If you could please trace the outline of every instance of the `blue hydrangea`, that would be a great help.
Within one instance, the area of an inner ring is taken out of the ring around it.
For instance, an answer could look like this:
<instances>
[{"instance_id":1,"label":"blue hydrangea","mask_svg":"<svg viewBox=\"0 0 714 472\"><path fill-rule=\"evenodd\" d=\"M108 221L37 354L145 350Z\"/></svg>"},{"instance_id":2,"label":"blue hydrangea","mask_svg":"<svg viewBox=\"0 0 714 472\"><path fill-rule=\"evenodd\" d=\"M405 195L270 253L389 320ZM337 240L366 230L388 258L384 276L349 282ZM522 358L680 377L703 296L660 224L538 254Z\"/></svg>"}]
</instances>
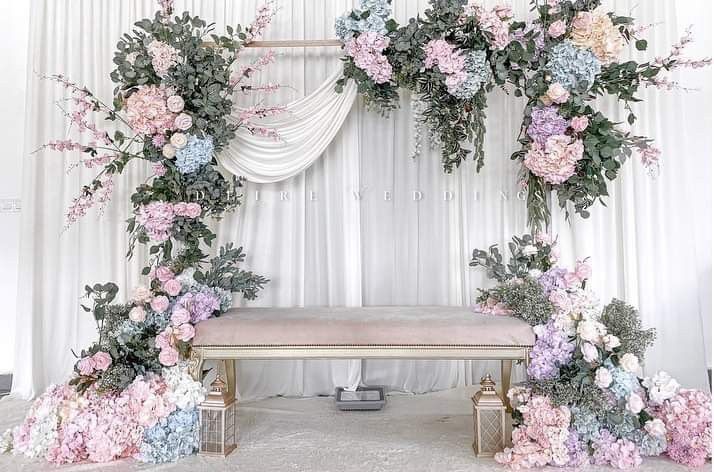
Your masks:
<instances>
[{"instance_id":1,"label":"blue hydrangea","mask_svg":"<svg viewBox=\"0 0 714 472\"><path fill-rule=\"evenodd\" d=\"M637 445L639 451L642 456L657 456L661 454L665 451L667 444L666 438L664 436L658 437L650 436L647 432L640 429L637 429L627 436L628 439Z\"/></svg>"},{"instance_id":2,"label":"blue hydrangea","mask_svg":"<svg viewBox=\"0 0 714 472\"><path fill-rule=\"evenodd\" d=\"M637 377L634 373L628 372L618 367L610 366L608 368L612 376L613 382L609 388L614 393L616 397L620 399L628 397L632 392L639 388L639 382Z\"/></svg>"},{"instance_id":3,"label":"blue hydrangea","mask_svg":"<svg viewBox=\"0 0 714 472\"><path fill-rule=\"evenodd\" d=\"M212 156L214 149L213 141L211 137L203 139L190 135L186 146L176 151L176 165L180 172L184 174L195 172L211 161Z\"/></svg>"},{"instance_id":4,"label":"blue hydrangea","mask_svg":"<svg viewBox=\"0 0 714 472\"><path fill-rule=\"evenodd\" d=\"M233 303L233 294L229 291L217 287L212 288L218 296L220 300L220 311L224 312L228 310L232 307Z\"/></svg>"},{"instance_id":5,"label":"blue hydrangea","mask_svg":"<svg viewBox=\"0 0 714 472\"><path fill-rule=\"evenodd\" d=\"M387 18L391 13L391 5L389 0L360 0L360 8L339 17L335 21L335 31L337 36L343 43L354 37L355 33L375 32L381 34L387 34L386 23ZM362 18L362 14L366 11L370 13L367 18Z\"/></svg>"},{"instance_id":6,"label":"blue hydrangea","mask_svg":"<svg viewBox=\"0 0 714 472\"><path fill-rule=\"evenodd\" d=\"M550 52L550 56L547 67L551 74L553 82L557 82L571 92L585 91L591 88L594 82L596 75L600 73L601 67L600 63L592 51L585 49L578 48L568 41L565 41L554 46Z\"/></svg>"},{"instance_id":7,"label":"blue hydrangea","mask_svg":"<svg viewBox=\"0 0 714 472\"><path fill-rule=\"evenodd\" d=\"M465 72L468 74L466 79L455 92L454 96L461 99L470 99L483 87L487 84L491 77L490 67L487 63L486 52L483 50L469 52L465 58Z\"/></svg>"},{"instance_id":8,"label":"blue hydrangea","mask_svg":"<svg viewBox=\"0 0 714 472\"><path fill-rule=\"evenodd\" d=\"M167 417L161 420L154 426L145 430L139 453L139 459L144 462L157 463L173 462L182 457L190 455L197 451L199 444L199 424L198 411L195 407L191 409L177 409Z\"/></svg>"},{"instance_id":9,"label":"blue hydrangea","mask_svg":"<svg viewBox=\"0 0 714 472\"><path fill-rule=\"evenodd\" d=\"M575 406L571 407L572 427L581 439L587 442L593 440L599 433L602 428L601 424L594 413L588 409Z\"/></svg>"}]
</instances>

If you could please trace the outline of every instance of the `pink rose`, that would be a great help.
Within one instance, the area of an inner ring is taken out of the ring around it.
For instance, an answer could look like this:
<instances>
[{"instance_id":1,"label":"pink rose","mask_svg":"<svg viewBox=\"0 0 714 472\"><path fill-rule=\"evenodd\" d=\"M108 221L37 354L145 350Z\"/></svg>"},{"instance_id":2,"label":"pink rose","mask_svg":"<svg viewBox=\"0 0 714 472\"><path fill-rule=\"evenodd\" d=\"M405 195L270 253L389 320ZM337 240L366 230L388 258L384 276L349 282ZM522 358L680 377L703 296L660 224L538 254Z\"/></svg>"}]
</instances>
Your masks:
<instances>
[{"instance_id":1,"label":"pink rose","mask_svg":"<svg viewBox=\"0 0 714 472\"><path fill-rule=\"evenodd\" d=\"M567 293L563 289L559 289L553 291L550 295L549 300L555 307L565 312L569 311L572 307L572 303Z\"/></svg>"},{"instance_id":2,"label":"pink rose","mask_svg":"<svg viewBox=\"0 0 714 472\"><path fill-rule=\"evenodd\" d=\"M566 31L566 25L563 20L559 20L552 23L551 24L548 29L548 33L552 38L556 38L562 36Z\"/></svg>"},{"instance_id":3,"label":"pink rose","mask_svg":"<svg viewBox=\"0 0 714 472\"><path fill-rule=\"evenodd\" d=\"M564 279L566 283L569 287L573 287L578 286L581 282L580 278L578 277L576 273L572 272L569 272L565 274Z\"/></svg>"},{"instance_id":4,"label":"pink rose","mask_svg":"<svg viewBox=\"0 0 714 472\"><path fill-rule=\"evenodd\" d=\"M174 113L179 113L184 109L185 103L181 96L175 95L171 95L173 96L168 97L166 103L168 110Z\"/></svg>"},{"instance_id":5,"label":"pink rose","mask_svg":"<svg viewBox=\"0 0 714 472\"><path fill-rule=\"evenodd\" d=\"M160 281L158 282L164 283L174 278L175 276L174 272L169 268L165 266L159 266L155 271L155 277Z\"/></svg>"},{"instance_id":6,"label":"pink rose","mask_svg":"<svg viewBox=\"0 0 714 472\"><path fill-rule=\"evenodd\" d=\"M552 83L549 87L546 93L547 97L553 103L561 104L567 102L570 96L570 94L561 84L557 83Z\"/></svg>"},{"instance_id":7,"label":"pink rose","mask_svg":"<svg viewBox=\"0 0 714 472\"><path fill-rule=\"evenodd\" d=\"M103 351L99 351L92 356L92 360L94 361L95 367L97 370L106 371L109 366L111 365L112 361L112 357L107 353Z\"/></svg>"},{"instance_id":8,"label":"pink rose","mask_svg":"<svg viewBox=\"0 0 714 472\"><path fill-rule=\"evenodd\" d=\"M173 348L174 344L173 333L173 327L167 327L164 331L157 335L155 339L155 344L158 349L164 350L169 348Z\"/></svg>"},{"instance_id":9,"label":"pink rose","mask_svg":"<svg viewBox=\"0 0 714 472\"><path fill-rule=\"evenodd\" d=\"M167 293L168 295L172 296L176 296L181 292L182 286L179 281L175 279L172 279L165 282L162 286L163 291Z\"/></svg>"},{"instance_id":10,"label":"pink rose","mask_svg":"<svg viewBox=\"0 0 714 472\"><path fill-rule=\"evenodd\" d=\"M181 306L176 306L173 310L171 318L171 321L174 326L178 326L190 321L190 312Z\"/></svg>"},{"instance_id":11,"label":"pink rose","mask_svg":"<svg viewBox=\"0 0 714 472\"><path fill-rule=\"evenodd\" d=\"M589 264L585 261L577 261L576 263L575 272L576 276L582 281L589 279L592 273L592 270Z\"/></svg>"},{"instance_id":12,"label":"pink rose","mask_svg":"<svg viewBox=\"0 0 714 472\"><path fill-rule=\"evenodd\" d=\"M175 118L174 123L174 127L180 130L185 131L191 128L193 124L191 116L185 113L181 113Z\"/></svg>"},{"instance_id":13,"label":"pink rose","mask_svg":"<svg viewBox=\"0 0 714 472\"><path fill-rule=\"evenodd\" d=\"M169 301L167 297L163 295L155 297L151 300L150 305L153 310L158 313L164 313L168 309L169 305Z\"/></svg>"},{"instance_id":14,"label":"pink rose","mask_svg":"<svg viewBox=\"0 0 714 472\"><path fill-rule=\"evenodd\" d=\"M141 303L148 301L152 296L151 290L144 286L137 286L134 290L132 300L136 302Z\"/></svg>"},{"instance_id":15,"label":"pink rose","mask_svg":"<svg viewBox=\"0 0 714 472\"><path fill-rule=\"evenodd\" d=\"M589 120L587 116L576 116L571 119L570 125L572 129L576 132L582 132L587 128L589 124Z\"/></svg>"},{"instance_id":16,"label":"pink rose","mask_svg":"<svg viewBox=\"0 0 714 472\"><path fill-rule=\"evenodd\" d=\"M86 376L90 375L94 372L96 364L92 357L84 357L79 360L77 364L80 374Z\"/></svg>"},{"instance_id":17,"label":"pink rose","mask_svg":"<svg viewBox=\"0 0 714 472\"><path fill-rule=\"evenodd\" d=\"M176 337L182 341L187 342L191 340L195 335L195 330L193 326L189 323L184 323L175 329L175 333Z\"/></svg>"},{"instance_id":18,"label":"pink rose","mask_svg":"<svg viewBox=\"0 0 714 472\"><path fill-rule=\"evenodd\" d=\"M176 215L181 216L186 216L186 212L187 204L183 202L179 202L174 204L173 205L173 210Z\"/></svg>"},{"instance_id":19,"label":"pink rose","mask_svg":"<svg viewBox=\"0 0 714 472\"><path fill-rule=\"evenodd\" d=\"M186 206L186 216L190 218L196 218L200 216L202 212L202 209L199 203L188 203Z\"/></svg>"},{"instance_id":20,"label":"pink rose","mask_svg":"<svg viewBox=\"0 0 714 472\"><path fill-rule=\"evenodd\" d=\"M173 366L178 362L179 358L179 354L177 350L173 347L169 347L161 350L159 354L159 361L162 365L167 366Z\"/></svg>"}]
</instances>

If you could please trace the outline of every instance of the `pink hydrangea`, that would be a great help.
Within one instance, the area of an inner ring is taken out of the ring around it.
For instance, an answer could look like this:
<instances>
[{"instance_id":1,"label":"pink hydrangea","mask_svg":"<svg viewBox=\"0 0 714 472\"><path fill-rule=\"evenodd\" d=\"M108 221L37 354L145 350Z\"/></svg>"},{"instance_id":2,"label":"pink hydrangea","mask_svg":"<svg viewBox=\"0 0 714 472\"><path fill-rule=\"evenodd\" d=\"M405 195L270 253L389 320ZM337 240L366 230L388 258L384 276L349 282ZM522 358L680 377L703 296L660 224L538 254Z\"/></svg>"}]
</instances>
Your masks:
<instances>
[{"instance_id":1,"label":"pink hydrangea","mask_svg":"<svg viewBox=\"0 0 714 472\"><path fill-rule=\"evenodd\" d=\"M143 226L148 236L153 240L158 242L165 241L170 238L170 231L173 225L174 215L173 205L169 203L157 201L139 207L137 215L137 222Z\"/></svg>"},{"instance_id":2,"label":"pink hydrangea","mask_svg":"<svg viewBox=\"0 0 714 472\"><path fill-rule=\"evenodd\" d=\"M601 430L598 437L592 442L593 452L593 463L597 465L609 465L618 469L632 469L637 467L643 463L637 445L631 441L623 438L618 439L607 430Z\"/></svg>"},{"instance_id":3,"label":"pink hydrangea","mask_svg":"<svg viewBox=\"0 0 714 472\"><path fill-rule=\"evenodd\" d=\"M127 121L133 130L138 133L149 136L157 134L162 134L169 130L173 129L176 115L168 110L166 103L167 98L173 94L172 90L163 86L149 85L143 85L138 87L136 92L132 93L126 101L124 106Z\"/></svg>"},{"instance_id":4,"label":"pink hydrangea","mask_svg":"<svg viewBox=\"0 0 714 472\"><path fill-rule=\"evenodd\" d=\"M353 58L356 66L366 72L369 77L377 84L382 84L390 81L392 74L392 67L387 58L382 52L389 46L389 38L376 32L365 32L349 40L345 45L345 50L347 55Z\"/></svg>"},{"instance_id":5,"label":"pink hydrangea","mask_svg":"<svg viewBox=\"0 0 714 472\"><path fill-rule=\"evenodd\" d=\"M566 443L569 437L569 429L571 414L566 406L554 407L546 396L533 396L525 403L518 406L523 418L522 424L514 429L512 436L513 447L495 455L495 461L507 465L513 469L536 467L543 467L547 465L563 466L569 463L569 452Z\"/></svg>"},{"instance_id":6,"label":"pink hydrangea","mask_svg":"<svg viewBox=\"0 0 714 472\"><path fill-rule=\"evenodd\" d=\"M688 389L681 389L676 396L666 401L652 413L664 422L667 433L667 447L666 454L675 461L691 467L700 467L711 457L712 427L711 395L698 390Z\"/></svg>"},{"instance_id":7,"label":"pink hydrangea","mask_svg":"<svg viewBox=\"0 0 714 472\"><path fill-rule=\"evenodd\" d=\"M454 94L467 77L465 70L465 56L451 44L442 39L435 39L428 42L424 48L425 56L424 66L427 68L437 67L439 71L445 75L445 81L449 93Z\"/></svg>"},{"instance_id":8,"label":"pink hydrangea","mask_svg":"<svg viewBox=\"0 0 714 472\"><path fill-rule=\"evenodd\" d=\"M168 73L169 69L178 63L180 57L179 54L179 50L170 45L154 39L147 47L147 51L152 60L152 65L156 74L160 77L165 77Z\"/></svg>"},{"instance_id":9,"label":"pink hydrangea","mask_svg":"<svg viewBox=\"0 0 714 472\"><path fill-rule=\"evenodd\" d=\"M578 139L573 141L571 137L564 135L555 135L548 138L544 147L534 142L525 157L524 164L532 173L542 178L547 182L553 184L561 184L570 178L576 172L576 164L583 156L584 149L582 141Z\"/></svg>"},{"instance_id":10,"label":"pink hydrangea","mask_svg":"<svg viewBox=\"0 0 714 472\"><path fill-rule=\"evenodd\" d=\"M511 16L510 9L506 10L501 6L497 6L488 11L482 7L477 7L476 13L479 26L481 30L487 33L487 37L492 46L498 50L502 50L509 44L510 40L509 33Z\"/></svg>"}]
</instances>

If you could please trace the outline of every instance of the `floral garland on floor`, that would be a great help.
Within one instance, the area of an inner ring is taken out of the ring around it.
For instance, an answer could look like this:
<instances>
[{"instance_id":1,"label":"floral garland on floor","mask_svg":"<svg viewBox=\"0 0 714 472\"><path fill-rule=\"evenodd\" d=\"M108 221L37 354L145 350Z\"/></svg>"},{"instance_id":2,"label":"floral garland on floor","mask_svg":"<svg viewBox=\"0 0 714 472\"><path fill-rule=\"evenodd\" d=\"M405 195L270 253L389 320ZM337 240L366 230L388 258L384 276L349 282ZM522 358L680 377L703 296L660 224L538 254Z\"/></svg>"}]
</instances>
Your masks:
<instances>
[{"instance_id":1,"label":"floral garland on floor","mask_svg":"<svg viewBox=\"0 0 714 472\"><path fill-rule=\"evenodd\" d=\"M587 261L578 261L573 271L557 266L558 254L556 242L539 232L535 237L528 235L512 238L509 263L504 265L502 255L496 246L474 252L471 265L486 268L489 277L499 282L495 289L481 290L476 310L483 313L520 318L533 326L537 340L531 353L527 384L514 387L508 392L516 425L512 436L513 446L496 455L496 460L513 468L553 466L579 467L585 464L608 465L622 469L640 466L643 456L656 456L664 453L675 461L690 466L701 466L711 456L712 424L710 394L683 388L664 371L643 379L638 376L645 351L655 340L654 329L642 329L639 315L634 308L619 300L614 300L602 308L586 284L591 272Z\"/></svg>"},{"instance_id":2,"label":"floral garland on floor","mask_svg":"<svg viewBox=\"0 0 714 472\"><path fill-rule=\"evenodd\" d=\"M626 132L596 109L592 101L608 94L624 104L629 126L637 120L629 104L640 100L636 95L642 88L651 86L668 90L683 88L668 78L668 73L676 69L710 66L712 59L690 60L682 54L692 39L689 29L668 55L648 62L622 61L618 57L629 42L642 52L648 48L642 35L650 26L636 26L633 18L604 11L599 0L532 0L532 9L538 16L530 22L516 21L508 5L487 9L472 0L431 0L431 8L401 28L390 16L390 0L361 0L360 8L336 19L336 33L344 44L344 76L336 85L340 92L347 80L354 80L366 103L386 112L398 106L398 87L407 88L413 95L417 131L415 139L420 140L422 125L440 148L445 172L452 172L472 151L465 146L471 143L478 169L482 168L486 93L496 85L528 99L518 141L522 148L510 157L523 166L519 184L527 197L529 225L536 230L549 223L548 199L554 190L561 208L588 218L588 208L608 195L607 182L615 180L624 161L636 151L651 175L658 173L660 151L651 145L651 139Z\"/></svg>"},{"instance_id":3,"label":"floral garland on floor","mask_svg":"<svg viewBox=\"0 0 714 472\"><path fill-rule=\"evenodd\" d=\"M160 0L161 9L153 19L140 20L131 34L125 34L118 43L111 78L117 85L111 107L85 88L60 75L47 77L63 85L71 96L59 104L78 137L50 142L41 148L59 151L79 151L87 156L74 165L101 170L72 203L66 217L68 227L97 205L101 211L110 200L115 178L134 160L148 161L154 173L148 182L139 186L131 197L134 215L128 220L131 258L137 243L149 246L150 261L142 272L149 283L135 288L128 303L115 303L119 288L113 283L86 285L84 310L95 318L100 339L79 354L73 378L66 384L52 386L36 400L22 424L5 434L0 449L59 464L82 461L105 462L124 457L134 457L145 462L168 462L198 450L198 404L204 399L205 389L188 375L186 363L196 324L229 310L236 292L252 300L269 280L238 267L246 259L243 250L227 243L210 260L205 252L216 237L205 221L236 209L241 199L239 178L227 179L219 172L215 155L233 138L239 126L268 137L274 132L254 124L251 120L283 112L283 107L255 106L244 111L238 120L229 120L234 92L273 92L278 85L253 87L248 80L274 60L272 51L234 71L240 52L247 43L261 36L276 11L273 2L259 8L255 21L245 28L226 26L226 36L213 34L213 26L187 12L174 16L171 0ZM113 135L99 128L91 118L93 114L119 125Z\"/></svg>"}]
</instances>

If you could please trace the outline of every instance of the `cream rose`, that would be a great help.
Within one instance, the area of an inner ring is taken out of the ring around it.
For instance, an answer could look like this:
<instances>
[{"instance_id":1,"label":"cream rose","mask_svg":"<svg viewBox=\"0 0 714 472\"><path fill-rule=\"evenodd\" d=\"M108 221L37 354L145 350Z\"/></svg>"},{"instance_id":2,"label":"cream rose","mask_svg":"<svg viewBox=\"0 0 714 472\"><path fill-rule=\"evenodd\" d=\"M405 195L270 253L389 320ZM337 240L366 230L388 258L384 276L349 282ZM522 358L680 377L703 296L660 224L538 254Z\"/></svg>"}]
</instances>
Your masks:
<instances>
[{"instance_id":1,"label":"cream rose","mask_svg":"<svg viewBox=\"0 0 714 472\"><path fill-rule=\"evenodd\" d=\"M183 133L175 133L171 136L170 141L171 145L175 147L176 149L180 149L186 146L188 140L187 136Z\"/></svg>"},{"instance_id":2,"label":"cream rose","mask_svg":"<svg viewBox=\"0 0 714 472\"><path fill-rule=\"evenodd\" d=\"M171 112L176 113L180 113L184 109L185 103L182 97L177 95L173 95L167 98L167 107Z\"/></svg>"},{"instance_id":3,"label":"cream rose","mask_svg":"<svg viewBox=\"0 0 714 472\"><path fill-rule=\"evenodd\" d=\"M626 404L626 409L633 414L636 415L640 413L644 407L644 403L642 399L639 395L633 393L629 395Z\"/></svg>"},{"instance_id":4,"label":"cream rose","mask_svg":"<svg viewBox=\"0 0 714 472\"><path fill-rule=\"evenodd\" d=\"M613 351L617 346L618 348L621 344L620 340L617 336L610 334L603 336L602 340L605 350L609 351Z\"/></svg>"},{"instance_id":5,"label":"cream rose","mask_svg":"<svg viewBox=\"0 0 714 472\"><path fill-rule=\"evenodd\" d=\"M634 373L638 371L639 367L639 362L638 357L631 353L626 353L620 357L619 361L620 367L629 372Z\"/></svg>"},{"instance_id":6,"label":"cream rose","mask_svg":"<svg viewBox=\"0 0 714 472\"><path fill-rule=\"evenodd\" d=\"M581 347L581 351L583 355L583 359L587 362L591 363L596 361L599 357L598 349L594 345L590 343L584 343Z\"/></svg>"},{"instance_id":7,"label":"cream rose","mask_svg":"<svg viewBox=\"0 0 714 472\"><path fill-rule=\"evenodd\" d=\"M132 297L132 300L136 302L141 303L145 302L149 300L153 297L151 290L144 286L137 286L134 290Z\"/></svg>"},{"instance_id":8,"label":"cream rose","mask_svg":"<svg viewBox=\"0 0 714 472\"><path fill-rule=\"evenodd\" d=\"M146 318L146 312L143 307L139 306L134 306L130 311L128 315L128 316L130 320L138 323L139 322L143 322Z\"/></svg>"},{"instance_id":9,"label":"cream rose","mask_svg":"<svg viewBox=\"0 0 714 472\"><path fill-rule=\"evenodd\" d=\"M162 154L168 159L172 159L175 157L176 153L176 149L173 145L169 144L165 144L162 149Z\"/></svg>"},{"instance_id":10,"label":"cream rose","mask_svg":"<svg viewBox=\"0 0 714 472\"><path fill-rule=\"evenodd\" d=\"M601 323L596 321L589 320L585 320L579 323L577 330L578 335L585 341L590 342L594 344L599 344L602 340L602 336L605 334L606 330L605 326Z\"/></svg>"},{"instance_id":11,"label":"cream rose","mask_svg":"<svg viewBox=\"0 0 714 472\"><path fill-rule=\"evenodd\" d=\"M653 419L646 422L644 426L645 431L650 435L654 437L664 437L666 434L666 428L664 422L660 419Z\"/></svg>"},{"instance_id":12,"label":"cream rose","mask_svg":"<svg viewBox=\"0 0 714 472\"><path fill-rule=\"evenodd\" d=\"M660 405L665 401L674 397L678 393L680 386L677 381L666 372L660 371L655 375L644 379L643 384L648 389L649 400L656 405Z\"/></svg>"},{"instance_id":13,"label":"cream rose","mask_svg":"<svg viewBox=\"0 0 714 472\"><path fill-rule=\"evenodd\" d=\"M549 87L546 94L550 101L553 103L561 104L567 102L570 96L570 94L561 84L557 83L552 83Z\"/></svg>"},{"instance_id":14,"label":"cream rose","mask_svg":"<svg viewBox=\"0 0 714 472\"><path fill-rule=\"evenodd\" d=\"M604 389L610 386L612 382L612 376L608 369L604 367L601 367L596 370L595 375L595 380L594 378L595 383L599 388Z\"/></svg>"}]
</instances>

